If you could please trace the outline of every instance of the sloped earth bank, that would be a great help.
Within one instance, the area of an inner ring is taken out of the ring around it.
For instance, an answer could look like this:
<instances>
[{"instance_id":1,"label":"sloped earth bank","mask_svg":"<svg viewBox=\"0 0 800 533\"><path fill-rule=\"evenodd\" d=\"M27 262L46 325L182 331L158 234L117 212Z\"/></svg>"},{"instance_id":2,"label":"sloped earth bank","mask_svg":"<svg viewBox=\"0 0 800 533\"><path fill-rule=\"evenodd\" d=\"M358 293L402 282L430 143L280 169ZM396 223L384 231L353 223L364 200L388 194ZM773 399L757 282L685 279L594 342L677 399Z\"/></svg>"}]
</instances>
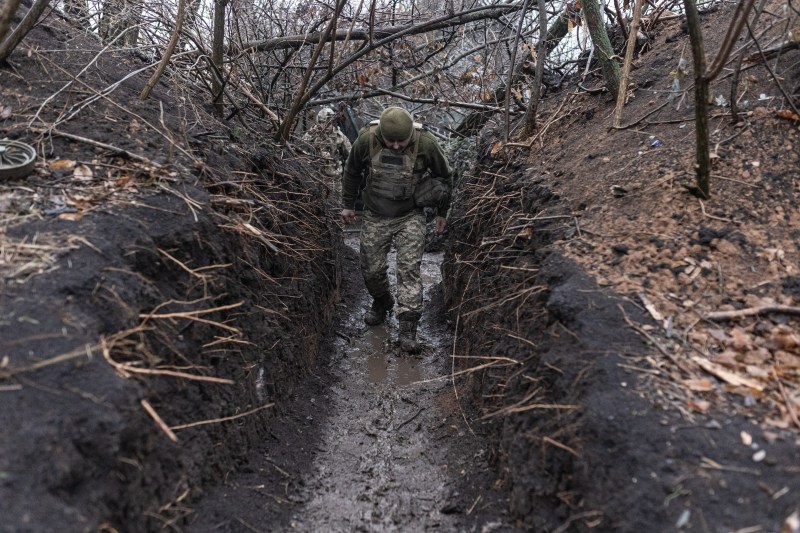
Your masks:
<instances>
[{"instance_id":1,"label":"sloped earth bank","mask_svg":"<svg viewBox=\"0 0 800 533\"><path fill-rule=\"evenodd\" d=\"M730 321L710 320L710 312L773 305L797 306L800 133L796 124L783 118L780 92L763 64L748 65L736 95L744 110L743 121L732 125L728 107L711 107L712 198L702 202L685 191L693 182L694 127L691 90L671 95L677 61L688 45L684 26L677 19L648 30L653 48L637 59L622 130L610 129L615 103L602 91L586 92L603 84L596 76L551 93L540 107L539 129L533 138L513 137L511 145L502 145L502 124L487 128L477 146L480 163L462 178L450 221L451 235L443 270L445 299L454 316L456 353L471 358L457 368L474 367L477 359L493 366L471 374L480 409L501 419L499 470L510 492L510 511L534 531L797 531L800 502L800 391L798 321L794 314L771 313ZM731 12L715 8L702 17L707 50L718 50ZM797 54L788 54L772 64L798 105L800 87ZM730 95L729 74L712 84L713 95Z\"/></svg>"},{"instance_id":2,"label":"sloped earth bank","mask_svg":"<svg viewBox=\"0 0 800 533\"><path fill-rule=\"evenodd\" d=\"M233 219L212 208L206 191L176 184L173 193L139 198L136 206L99 210L77 222L47 219L10 228L4 240L10 252L14 242L54 243L62 256L50 264L47 272L22 280L9 279L0 296L0 346L3 358L0 419L0 530L18 532L119 530L144 531L181 523L204 487L244 460L247 452L268 437L267 427L280 411L268 409L290 395L317 361L319 340L329 324L338 295L339 270L336 226L327 226L319 208L302 200L310 195L301 185L275 186L271 192L248 199L263 208L285 206L291 198L296 209L305 203L306 217L301 221L275 214L272 245L228 225ZM293 256L290 235L312 230L321 238L315 249ZM250 219L251 228L270 226L269 217ZM247 414L227 423L218 419Z\"/></svg>"}]
</instances>

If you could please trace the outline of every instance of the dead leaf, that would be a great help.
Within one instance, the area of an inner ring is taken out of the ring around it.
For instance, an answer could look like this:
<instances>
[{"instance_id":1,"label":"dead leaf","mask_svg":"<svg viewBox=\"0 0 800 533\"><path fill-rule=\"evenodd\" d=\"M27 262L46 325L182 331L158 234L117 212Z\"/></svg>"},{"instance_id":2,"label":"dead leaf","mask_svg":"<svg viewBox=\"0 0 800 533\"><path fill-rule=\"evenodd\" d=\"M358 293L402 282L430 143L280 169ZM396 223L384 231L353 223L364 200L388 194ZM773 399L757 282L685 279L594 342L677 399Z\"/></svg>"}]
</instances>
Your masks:
<instances>
[{"instance_id":1,"label":"dead leaf","mask_svg":"<svg viewBox=\"0 0 800 533\"><path fill-rule=\"evenodd\" d=\"M744 377L728 370L719 365L698 356L692 356L692 360L707 372L734 386L742 386L750 388L760 392L764 390L764 385L760 382L750 378Z\"/></svg>"},{"instance_id":2,"label":"dead leaf","mask_svg":"<svg viewBox=\"0 0 800 533\"><path fill-rule=\"evenodd\" d=\"M502 142L498 141L493 144L491 151L491 157L495 157L503 147L504 145Z\"/></svg>"},{"instance_id":3,"label":"dead leaf","mask_svg":"<svg viewBox=\"0 0 800 533\"><path fill-rule=\"evenodd\" d=\"M748 365L744 368L750 376L761 379L769 379L770 373L759 366L753 365Z\"/></svg>"},{"instance_id":4,"label":"dead leaf","mask_svg":"<svg viewBox=\"0 0 800 533\"><path fill-rule=\"evenodd\" d=\"M639 293L637 294L645 308L651 316L656 322L662 322L664 318L657 310L654 305L644 293Z\"/></svg>"},{"instance_id":5,"label":"dead leaf","mask_svg":"<svg viewBox=\"0 0 800 533\"><path fill-rule=\"evenodd\" d=\"M745 431L741 431L740 433L740 437L742 442L745 446L749 446L752 444L753 440L752 436L747 432Z\"/></svg>"},{"instance_id":6,"label":"dead leaf","mask_svg":"<svg viewBox=\"0 0 800 533\"><path fill-rule=\"evenodd\" d=\"M769 262L777 261L782 262L785 256L785 250L778 248L768 248L756 254L758 256L765 259Z\"/></svg>"},{"instance_id":7,"label":"dead leaf","mask_svg":"<svg viewBox=\"0 0 800 533\"><path fill-rule=\"evenodd\" d=\"M774 356L776 360L777 365L781 367L785 367L787 369L800 369L800 356L798 355L779 350L775 352Z\"/></svg>"},{"instance_id":8,"label":"dead leaf","mask_svg":"<svg viewBox=\"0 0 800 533\"><path fill-rule=\"evenodd\" d=\"M52 171L58 171L71 170L75 168L76 164L74 160L61 159L51 162L47 167Z\"/></svg>"},{"instance_id":9,"label":"dead leaf","mask_svg":"<svg viewBox=\"0 0 800 533\"><path fill-rule=\"evenodd\" d=\"M11 117L12 113L12 108L9 106L4 106L0 105L0 119L7 119Z\"/></svg>"},{"instance_id":10,"label":"dead leaf","mask_svg":"<svg viewBox=\"0 0 800 533\"><path fill-rule=\"evenodd\" d=\"M705 400L699 400L689 399L687 402L688 406L693 410L701 413L705 413L711 408L711 403Z\"/></svg>"},{"instance_id":11,"label":"dead leaf","mask_svg":"<svg viewBox=\"0 0 800 533\"><path fill-rule=\"evenodd\" d=\"M116 185L121 188L126 187L132 180L132 176L129 174L123 174L118 177L116 181Z\"/></svg>"},{"instance_id":12,"label":"dead leaf","mask_svg":"<svg viewBox=\"0 0 800 533\"><path fill-rule=\"evenodd\" d=\"M757 349L747 351L743 359L743 362L748 365L762 365L768 362L772 358L771 353L766 349L761 347L755 348Z\"/></svg>"},{"instance_id":13,"label":"dead leaf","mask_svg":"<svg viewBox=\"0 0 800 533\"><path fill-rule=\"evenodd\" d=\"M771 340L776 348L787 351L793 351L800 347L800 336L796 332L784 325L780 325L772 330Z\"/></svg>"},{"instance_id":14,"label":"dead leaf","mask_svg":"<svg viewBox=\"0 0 800 533\"><path fill-rule=\"evenodd\" d=\"M532 230L530 226L528 226L524 228L517 234L516 238L525 240L530 239L530 238L532 234Z\"/></svg>"},{"instance_id":15,"label":"dead leaf","mask_svg":"<svg viewBox=\"0 0 800 533\"><path fill-rule=\"evenodd\" d=\"M81 165L75 166L73 173L73 177L78 180L84 181L88 181L92 179L94 175L92 169L86 165Z\"/></svg>"},{"instance_id":16,"label":"dead leaf","mask_svg":"<svg viewBox=\"0 0 800 533\"><path fill-rule=\"evenodd\" d=\"M741 352L750 347L751 343L751 336L739 327L734 327L731 331L731 346L736 350Z\"/></svg>"},{"instance_id":17,"label":"dead leaf","mask_svg":"<svg viewBox=\"0 0 800 533\"><path fill-rule=\"evenodd\" d=\"M780 533L800 533L800 511L796 510L786 518L781 528Z\"/></svg>"},{"instance_id":18,"label":"dead leaf","mask_svg":"<svg viewBox=\"0 0 800 533\"><path fill-rule=\"evenodd\" d=\"M800 116L788 110L782 110L776 112L776 116L779 118L790 120L794 122L800 122Z\"/></svg>"},{"instance_id":19,"label":"dead leaf","mask_svg":"<svg viewBox=\"0 0 800 533\"><path fill-rule=\"evenodd\" d=\"M714 390L716 387L711 381L706 378L701 378L699 379L689 379L683 380L683 383L689 390L697 392L706 392Z\"/></svg>"},{"instance_id":20,"label":"dead leaf","mask_svg":"<svg viewBox=\"0 0 800 533\"><path fill-rule=\"evenodd\" d=\"M63 213L57 216L57 218L63 220L78 221L82 219L82 213Z\"/></svg>"}]
</instances>

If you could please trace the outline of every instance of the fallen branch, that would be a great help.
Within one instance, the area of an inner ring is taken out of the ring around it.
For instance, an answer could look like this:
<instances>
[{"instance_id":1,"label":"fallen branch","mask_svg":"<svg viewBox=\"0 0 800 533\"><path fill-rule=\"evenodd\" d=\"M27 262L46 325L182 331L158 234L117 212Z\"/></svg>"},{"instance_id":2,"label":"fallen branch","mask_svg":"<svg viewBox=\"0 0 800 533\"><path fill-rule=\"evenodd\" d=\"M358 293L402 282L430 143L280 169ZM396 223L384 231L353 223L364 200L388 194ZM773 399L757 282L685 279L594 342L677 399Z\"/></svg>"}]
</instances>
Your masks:
<instances>
[{"instance_id":1,"label":"fallen branch","mask_svg":"<svg viewBox=\"0 0 800 533\"><path fill-rule=\"evenodd\" d=\"M156 168L161 168L161 165L145 157L115 146L104 143L87 138L55 130L48 130L41 128L31 128L32 131L43 133L45 132L55 136L66 138L108 150L116 154L124 155L131 159L143 162Z\"/></svg>"},{"instance_id":2,"label":"fallen branch","mask_svg":"<svg viewBox=\"0 0 800 533\"><path fill-rule=\"evenodd\" d=\"M4 4L3 8L0 12L0 43L2 43L10 25L11 20L18 9L20 4L20 0L7 0Z\"/></svg>"},{"instance_id":3,"label":"fallen branch","mask_svg":"<svg viewBox=\"0 0 800 533\"><path fill-rule=\"evenodd\" d=\"M800 307L776 304L765 305L737 310L712 312L706 315L705 319L713 321L720 321L772 313L778 313L794 315L800 315Z\"/></svg>"},{"instance_id":4,"label":"fallen branch","mask_svg":"<svg viewBox=\"0 0 800 533\"><path fill-rule=\"evenodd\" d=\"M175 25L173 32L159 64L157 68L140 93L139 99L143 101L147 99L155 86L163 74L172 56L177 45L183 27L183 23L185 15L185 0L179 0Z\"/></svg>"}]
</instances>

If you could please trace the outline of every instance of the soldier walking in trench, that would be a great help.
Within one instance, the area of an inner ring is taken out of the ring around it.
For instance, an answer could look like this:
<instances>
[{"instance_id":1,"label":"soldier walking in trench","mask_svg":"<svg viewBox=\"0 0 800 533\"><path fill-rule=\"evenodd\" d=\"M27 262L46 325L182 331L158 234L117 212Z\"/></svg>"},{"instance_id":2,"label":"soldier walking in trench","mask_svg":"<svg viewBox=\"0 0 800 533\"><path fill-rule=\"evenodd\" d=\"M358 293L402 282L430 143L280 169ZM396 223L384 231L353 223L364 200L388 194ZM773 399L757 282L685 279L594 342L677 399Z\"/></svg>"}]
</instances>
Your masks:
<instances>
[{"instance_id":1,"label":"soldier walking in trench","mask_svg":"<svg viewBox=\"0 0 800 533\"><path fill-rule=\"evenodd\" d=\"M366 175L366 186L362 193L364 208L360 250L360 265L366 287L374 301L363 317L366 324L374 326L382 323L395 304L387 275L389 251L393 242L396 248L396 288L399 329L398 341L402 350L409 353L418 353L420 348L416 338L417 325L423 311L423 289L420 271L425 244L426 222L423 207L436 208L435 232L443 233L446 225L445 216L449 207L452 182L450 166L435 137L412 119L410 113L399 107L389 107L381 114L380 119L363 128L354 142L343 172L343 206L341 216L345 224L355 223L355 201L362 178Z\"/></svg>"},{"instance_id":2,"label":"soldier walking in trench","mask_svg":"<svg viewBox=\"0 0 800 533\"><path fill-rule=\"evenodd\" d=\"M325 162L322 169L322 174L325 184L330 190L331 200L337 204L341 201L341 178L343 164L347 159L351 147L351 143L334 122L335 111L328 107L324 107L318 112L315 125L303 136L303 140L312 144Z\"/></svg>"}]
</instances>

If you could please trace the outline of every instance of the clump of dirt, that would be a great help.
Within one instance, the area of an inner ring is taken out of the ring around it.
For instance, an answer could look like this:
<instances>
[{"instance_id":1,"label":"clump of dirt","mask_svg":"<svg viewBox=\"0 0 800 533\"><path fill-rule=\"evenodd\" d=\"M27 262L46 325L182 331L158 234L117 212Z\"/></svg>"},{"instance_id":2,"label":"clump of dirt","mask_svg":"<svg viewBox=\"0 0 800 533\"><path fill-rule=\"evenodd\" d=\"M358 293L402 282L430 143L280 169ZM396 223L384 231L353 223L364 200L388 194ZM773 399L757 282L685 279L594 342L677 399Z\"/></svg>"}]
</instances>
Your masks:
<instances>
[{"instance_id":1,"label":"clump of dirt","mask_svg":"<svg viewBox=\"0 0 800 533\"><path fill-rule=\"evenodd\" d=\"M5 136L33 144L41 156L34 174L24 180L0 183L0 284L0 427L0 512L3 531L157 530L182 523L205 487L244 461L250 449L275 432L273 405L288 397L316 363L320 339L326 333L338 298L341 270L336 246L341 232L326 213L309 161L249 134L246 129L232 130L200 108L183 104L203 100L174 78L160 82L149 101L133 105L146 79L138 59L109 49L100 54L97 44L52 15L29 35L4 69L0 100L6 113L0 121Z\"/></svg>"},{"instance_id":2,"label":"clump of dirt","mask_svg":"<svg viewBox=\"0 0 800 533\"><path fill-rule=\"evenodd\" d=\"M492 367L471 373L483 411L499 419L501 480L510 488L512 511L533 530L663 530L675 527L703 531L754 527L776 532L796 507L798 484L800 388L795 281L800 258L797 242L798 128L781 113L781 94L763 64L747 69L739 90L740 104L749 103L743 123L732 124L727 107L711 108L713 164L711 200L700 201L686 192L693 181L695 140L691 92L669 95L678 58L688 57L688 38L678 19L651 28L652 50L636 59L633 97L626 107L622 130L610 129L615 104L605 93L585 92L573 83L543 101L539 132L531 139L516 139L507 147L491 129L485 130L479 164L462 178L450 225L453 235L445 260L445 292L456 326L458 352L490 362ZM721 9L703 17L707 49L717 49L731 13ZM786 54L775 68L797 85L796 55ZM729 95L730 76L711 85L714 95Z\"/></svg>"}]
</instances>

